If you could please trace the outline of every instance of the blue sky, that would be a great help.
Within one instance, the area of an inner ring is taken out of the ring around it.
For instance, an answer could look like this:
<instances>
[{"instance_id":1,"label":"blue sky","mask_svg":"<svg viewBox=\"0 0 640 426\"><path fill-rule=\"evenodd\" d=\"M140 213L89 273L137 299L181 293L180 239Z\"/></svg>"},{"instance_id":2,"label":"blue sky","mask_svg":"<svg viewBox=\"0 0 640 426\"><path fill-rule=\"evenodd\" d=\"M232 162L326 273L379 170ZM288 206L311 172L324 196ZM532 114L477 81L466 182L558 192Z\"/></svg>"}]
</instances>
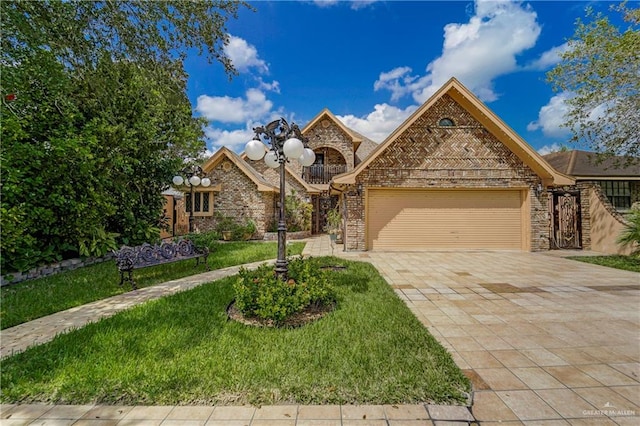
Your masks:
<instances>
[{"instance_id":1,"label":"blue sky","mask_svg":"<svg viewBox=\"0 0 640 426\"><path fill-rule=\"evenodd\" d=\"M561 127L566 93L554 94L544 74L557 63L567 38L573 34L576 17L584 17L586 2L526 1L442 1L263 1L251 3L255 11L241 10L238 19L229 21L228 29L231 41L224 51L240 73L230 81L220 64L208 64L202 57L190 56L184 64L189 75L188 94L196 115L205 117L209 123L206 129L208 150L212 152L224 144L239 153L253 134L251 128L282 116L303 126L324 108L328 108L348 126L379 143L450 77L455 76L538 151L543 153L567 141L569 132ZM610 2L590 2L592 7L607 13Z\"/></svg>"}]
</instances>

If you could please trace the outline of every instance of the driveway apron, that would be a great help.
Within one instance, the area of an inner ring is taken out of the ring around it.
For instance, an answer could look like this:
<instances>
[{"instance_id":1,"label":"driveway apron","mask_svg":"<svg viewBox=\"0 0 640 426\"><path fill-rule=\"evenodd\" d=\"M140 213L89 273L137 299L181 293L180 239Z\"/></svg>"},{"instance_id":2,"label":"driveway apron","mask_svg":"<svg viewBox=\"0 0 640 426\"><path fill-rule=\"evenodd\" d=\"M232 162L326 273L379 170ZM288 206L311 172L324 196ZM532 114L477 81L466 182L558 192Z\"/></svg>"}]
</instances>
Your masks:
<instances>
[{"instance_id":1,"label":"driveway apron","mask_svg":"<svg viewBox=\"0 0 640 426\"><path fill-rule=\"evenodd\" d=\"M431 251L427 252L393 252L340 253L341 256L372 263L430 332L449 350L458 365L472 381L474 389L473 415L484 425L496 422L502 424L640 424L640 274L598 266L541 253L502 251Z\"/></svg>"}]
</instances>

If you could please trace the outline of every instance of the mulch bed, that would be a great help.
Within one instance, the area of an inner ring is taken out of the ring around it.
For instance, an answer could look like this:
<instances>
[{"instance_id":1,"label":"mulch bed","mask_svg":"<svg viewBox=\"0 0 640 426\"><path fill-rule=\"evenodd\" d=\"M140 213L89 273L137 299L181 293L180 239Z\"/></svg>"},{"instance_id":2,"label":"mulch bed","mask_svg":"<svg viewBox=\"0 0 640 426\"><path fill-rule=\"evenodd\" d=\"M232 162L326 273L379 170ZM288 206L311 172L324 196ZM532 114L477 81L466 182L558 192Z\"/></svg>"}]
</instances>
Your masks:
<instances>
[{"instance_id":1,"label":"mulch bed","mask_svg":"<svg viewBox=\"0 0 640 426\"><path fill-rule=\"evenodd\" d=\"M227 307L227 314L229 319L251 326L264 327L278 327L291 328L300 327L317 320L323 317L334 310L336 304L318 306L312 305L300 312L292 315L281 324L277 324L272 320L268 320L255 317L246 317L235 307L235 300Z\"/></svg>"}]
</instances>

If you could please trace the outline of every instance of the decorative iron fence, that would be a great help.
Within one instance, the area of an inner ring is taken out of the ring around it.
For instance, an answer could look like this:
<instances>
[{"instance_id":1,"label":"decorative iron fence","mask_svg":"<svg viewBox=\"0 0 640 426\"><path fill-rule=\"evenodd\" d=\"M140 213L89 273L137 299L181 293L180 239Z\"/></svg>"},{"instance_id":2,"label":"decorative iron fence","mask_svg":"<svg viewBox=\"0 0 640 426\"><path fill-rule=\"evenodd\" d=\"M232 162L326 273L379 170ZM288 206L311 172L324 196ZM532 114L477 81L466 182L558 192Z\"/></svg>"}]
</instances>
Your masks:
<instances>
[{"instance_id":1,"label":"decorative iron fence","mask_svg":"<svg viewBox=\"0 0 640 426\"><path fill-rule=\"evenodd\" d=\"M306 167L303 167L302 175L304 180L309 183L314 184L328 184L335 175L341 174L347 172L347 168L344 164L342 165L314 165Z\"/></svg>"}]
</instances>

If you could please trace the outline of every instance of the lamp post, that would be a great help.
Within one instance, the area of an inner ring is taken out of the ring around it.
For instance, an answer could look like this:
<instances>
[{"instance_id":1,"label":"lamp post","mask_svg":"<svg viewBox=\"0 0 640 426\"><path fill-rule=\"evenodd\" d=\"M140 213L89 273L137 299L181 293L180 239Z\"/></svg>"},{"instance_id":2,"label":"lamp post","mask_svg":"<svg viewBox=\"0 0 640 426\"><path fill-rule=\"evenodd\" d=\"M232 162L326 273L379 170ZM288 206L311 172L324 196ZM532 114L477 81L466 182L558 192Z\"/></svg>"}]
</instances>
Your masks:
<instances>
[{"instance_id":1,"label":"lamp post","mask_svg":"<svg viewBox=\"0 0 640 426\"><path fill-rule=\"evenodd\" d=\"M194 188L198 186L207 187L211 186L211 180L206 177L201 177L205 174L203 170L200 166L192 165L184 168L180 171L181 174L175 175L172 180L173 184L177 186L182 186L184 183L190 187L190 204L189 227L189 233L193 233L194 211L195 200L194 197Z\"/></svg>"},{"instance_id":2,"label":"lamp post","mask_svg":"<svg viewBox=\"0 0 640 426\"><path fill-rule=\"evenodd\" d=\"M285 208L285 163L293 159L297 160L302 166L309 166L315 162L315 154L310 148L305 147L307 140L302 134L298 126L294 123L289 124L283 117L266 125L253 128L255 135L253 139L246 144L245 153L249 159L257 161L263 158L267 166L274 169L279 168L279 176L280 180L279 191L280 196L278 226L278 252L275 271L280 278L286 279L288 272L288 263L286 259L286 231Z\"/></svg>"}]
</instances>

